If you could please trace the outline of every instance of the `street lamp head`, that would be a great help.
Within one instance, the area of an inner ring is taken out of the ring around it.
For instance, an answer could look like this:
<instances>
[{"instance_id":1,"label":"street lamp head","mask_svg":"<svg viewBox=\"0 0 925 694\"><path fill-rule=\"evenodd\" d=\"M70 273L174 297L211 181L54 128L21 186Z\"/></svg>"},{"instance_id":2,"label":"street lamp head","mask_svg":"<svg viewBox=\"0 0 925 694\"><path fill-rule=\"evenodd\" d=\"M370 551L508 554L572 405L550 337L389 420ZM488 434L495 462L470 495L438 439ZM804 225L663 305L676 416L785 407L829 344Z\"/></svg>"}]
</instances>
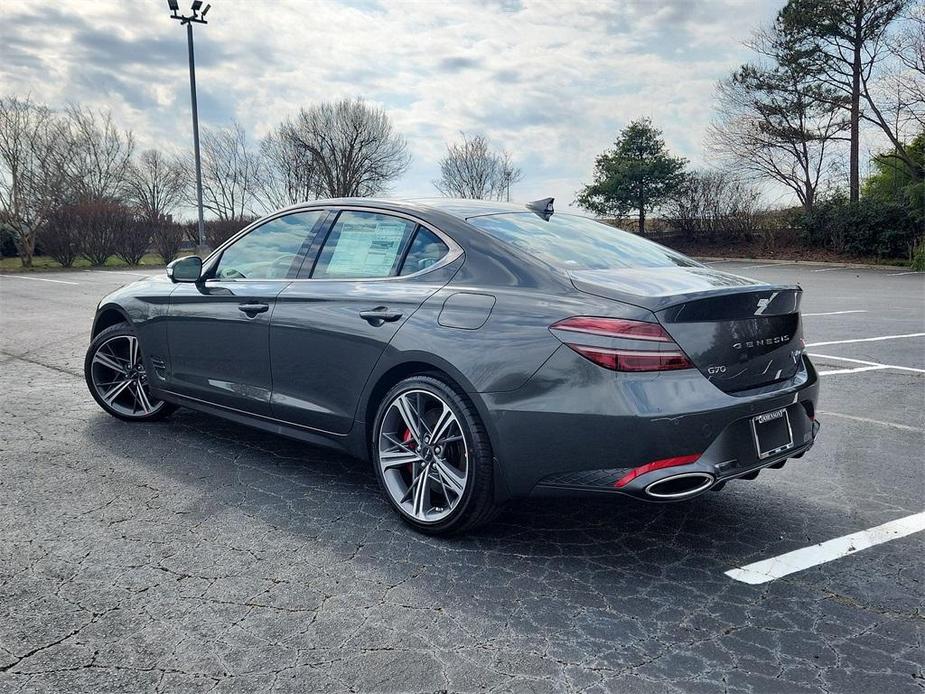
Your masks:
<instances>
[{"instance_id":1,"label":"street lamp head","mask_svg":"<svg viewBox=\"0 0 925 694\"><path fill-rule=\"evenodd\" d=\"M181 25L189 25L193 23L206 24L205 16L208 12L211 6L207 3L203 9L203 0L192 0L190 8L192 13L188 14L180 14L179 0L167 0L169 8L171 12L171 17L180 21Z\"/></svg>"}]
</instances>

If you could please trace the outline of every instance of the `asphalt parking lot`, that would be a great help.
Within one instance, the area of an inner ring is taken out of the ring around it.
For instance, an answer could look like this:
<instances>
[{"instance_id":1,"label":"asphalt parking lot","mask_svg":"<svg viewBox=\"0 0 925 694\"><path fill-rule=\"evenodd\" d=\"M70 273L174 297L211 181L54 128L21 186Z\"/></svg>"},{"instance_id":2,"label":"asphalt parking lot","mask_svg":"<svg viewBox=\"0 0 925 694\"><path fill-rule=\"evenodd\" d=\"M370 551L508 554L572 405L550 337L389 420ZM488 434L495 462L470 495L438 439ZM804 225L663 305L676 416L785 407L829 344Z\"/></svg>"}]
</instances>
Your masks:
<instances>
[{"instance_id":1,"label":"asphalt parking lot","mask_svg":"<svg viewBox=\"0 0 925 694\"><path fill-rule=\"evenodd\" d=\"M494 523L466 537L446 541L417 536L404 527L381 498L371 471L358 461L182 409L162 424L128 425L105 415L91 400L80 371L97 299L140 273L97 271L0 276L0 692L256 691L805 692L921 692L924 688L925 532L864 547L857 533L922 513L925 496L925 275L897 270L719 260L715 267L756 278L803 284L806 342L823 377L818 445L803 459L680 505L651 505L626 499L520 501ZM828 545L810 551L816 565L752 584L726 573L850 534L844 557L818 564Z\"/></svg>"}]
</instances>

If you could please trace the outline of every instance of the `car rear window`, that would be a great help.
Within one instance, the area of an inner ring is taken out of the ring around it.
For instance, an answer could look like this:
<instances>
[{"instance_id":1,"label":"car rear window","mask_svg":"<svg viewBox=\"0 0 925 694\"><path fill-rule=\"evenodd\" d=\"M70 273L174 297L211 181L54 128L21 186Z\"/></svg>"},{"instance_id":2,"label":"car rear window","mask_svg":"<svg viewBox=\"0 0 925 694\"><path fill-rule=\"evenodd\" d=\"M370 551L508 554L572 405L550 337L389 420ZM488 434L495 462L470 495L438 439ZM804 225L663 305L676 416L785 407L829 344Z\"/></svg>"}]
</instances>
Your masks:
<instances>
[{"instance_id":1,"label":"car rear window","mask_svg":"<svg viewBox=\"0 0 925 694\"><path fill-rule=\"evenodd\" d=\"M555 213L547 222L532 212L476 216L466 221L496 238L519 248L556 267L575 270L631 267L700 266L695 261L662 246L632 234L581 216Z\"/></svg>"},{"instance_id":2,"label":"car rear window","mask_svg":"<svg viewBox=\"0 0 925 694\"><path fill-rule=\"evenodd\" d=\"M449 250L445 243L432 232L423 227L418 227L411 245L408 251L399 274L404 275L414 274L430 267L439 261Z\"/></svg>"}]
</instances>

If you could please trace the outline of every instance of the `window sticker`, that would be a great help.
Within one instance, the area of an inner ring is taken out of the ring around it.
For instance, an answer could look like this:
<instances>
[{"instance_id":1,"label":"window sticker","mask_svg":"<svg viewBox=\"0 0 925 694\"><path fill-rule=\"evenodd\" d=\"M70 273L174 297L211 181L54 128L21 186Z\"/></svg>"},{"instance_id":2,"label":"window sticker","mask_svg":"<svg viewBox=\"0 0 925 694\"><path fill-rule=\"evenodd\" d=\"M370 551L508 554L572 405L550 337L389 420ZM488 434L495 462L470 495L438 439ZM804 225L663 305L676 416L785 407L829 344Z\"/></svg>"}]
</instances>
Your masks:
<instances>
[{"instance_id":1,"label":"window sticker","mask_svg":"<svg viewBox=\"0 0 925 694\"><path fill-rule=\"evenodd\" d=\"M401 249L407 226L405 222L390 220L382 220L372 224L362 220L344 222L327 268L328 275L351 276L386 276L390 274Z\"/></svg>"}]
</instances>

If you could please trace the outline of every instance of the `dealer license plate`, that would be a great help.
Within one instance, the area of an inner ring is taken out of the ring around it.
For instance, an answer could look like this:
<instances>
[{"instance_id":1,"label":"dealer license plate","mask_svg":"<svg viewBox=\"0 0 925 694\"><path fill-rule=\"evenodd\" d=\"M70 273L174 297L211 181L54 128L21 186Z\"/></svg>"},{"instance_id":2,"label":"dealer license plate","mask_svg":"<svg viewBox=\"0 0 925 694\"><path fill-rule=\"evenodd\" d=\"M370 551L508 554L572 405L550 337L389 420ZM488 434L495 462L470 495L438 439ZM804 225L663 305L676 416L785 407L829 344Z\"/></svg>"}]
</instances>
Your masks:
<instances>
[{"instance_id":1,"label":"dealer license plate","mask_svg":"<svg viewBox=\"0 0 925 694\"><path fill-rule=\"evenodd\" d=\"M777 410L754 416L751 421L753 433L759 459L763 460L781 453L793 447L793 438L787 408Z\"/></svg>"}]
</instances>

